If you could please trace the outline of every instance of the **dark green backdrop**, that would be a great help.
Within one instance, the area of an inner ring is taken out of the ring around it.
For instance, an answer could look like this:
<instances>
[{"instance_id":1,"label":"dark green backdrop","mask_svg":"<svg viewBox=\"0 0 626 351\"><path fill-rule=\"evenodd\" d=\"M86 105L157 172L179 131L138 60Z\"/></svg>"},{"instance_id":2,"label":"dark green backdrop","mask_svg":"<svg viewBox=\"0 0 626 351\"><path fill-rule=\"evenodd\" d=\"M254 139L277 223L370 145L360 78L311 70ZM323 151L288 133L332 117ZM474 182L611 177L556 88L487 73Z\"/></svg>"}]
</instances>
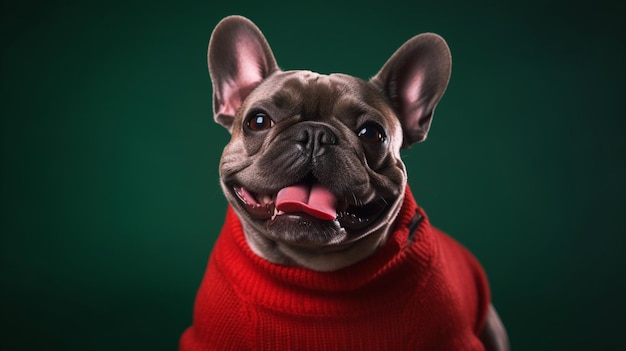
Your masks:
<instances>
[{"instance_id":1,"label":"dark green backdrop","mask_svg":"<svg viewBox=\"0 0 626 351\"><path fill-rule=\"evenodd\" d=\"M206 67L206 48L211 30L224 15L245 14L262 27L283 69L308 68L322 73L343 72L367 78L373 75L398 46L415 34L432 30L444 36L452 49L454 65L450 86L437 111L428 141L404 152L414 193L435 224L452 234L476 254L489 274L495 302L507 326L514 350L614 350L623 348L626 238L625 221L625 47L624 6L615 1L572 2L526 1L519 5L481 4L466 1L444 2L360 1L350 5L337 2L226 1L220 2L161 1L88 3L84 1L2 1L0 7L1 30L0 123L1 166L0 170L1 230L0 350L175 350L181 331L190 324L194 297L226 208L216 176L219 154L229 135L212 121L210 83Z\"/></svg>"}]
</instances>

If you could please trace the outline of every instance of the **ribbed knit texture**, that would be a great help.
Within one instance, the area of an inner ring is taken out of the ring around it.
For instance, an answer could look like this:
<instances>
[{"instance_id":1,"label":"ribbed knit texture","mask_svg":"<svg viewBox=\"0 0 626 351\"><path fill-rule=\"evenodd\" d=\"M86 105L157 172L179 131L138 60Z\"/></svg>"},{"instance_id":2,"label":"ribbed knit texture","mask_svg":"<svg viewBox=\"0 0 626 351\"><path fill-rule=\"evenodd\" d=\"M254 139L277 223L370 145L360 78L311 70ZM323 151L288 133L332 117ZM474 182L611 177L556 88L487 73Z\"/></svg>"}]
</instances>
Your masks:
<instances>
[{"instance_id":1,"label":"ribbed knit texture","mask_svg":"<svg viewBox=\"0 0 626 351\"><path fill-rule=\"evenodd\" d=\"M407 187L405 199L393 233L386 244L370 257L356 264L338 271L322 273L302 268L272 264L255 255L247 245L240 222L232 209L228 209L224 226L213 251L195 302L193 325L186 330L180 341L180 351L229 350L446 350L484 350L477 337L484 324L490 297L485 274L473 256L454 240L431 226L423 210L417 207L412 195ZM412 241L408 241L408 224L417 212L425 217L418 227Z\"/></svg>"}]
</instances>

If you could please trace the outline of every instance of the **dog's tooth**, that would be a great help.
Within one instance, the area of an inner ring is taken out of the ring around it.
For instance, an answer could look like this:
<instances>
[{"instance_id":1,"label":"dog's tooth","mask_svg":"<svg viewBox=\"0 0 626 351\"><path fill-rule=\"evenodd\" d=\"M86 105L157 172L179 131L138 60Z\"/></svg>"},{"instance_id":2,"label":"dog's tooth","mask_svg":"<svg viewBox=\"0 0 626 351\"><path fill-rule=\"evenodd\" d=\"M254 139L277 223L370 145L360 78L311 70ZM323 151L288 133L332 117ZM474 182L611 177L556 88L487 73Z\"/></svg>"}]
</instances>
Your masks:
<instances>
[{"instance_id":1,"label":"dog's tooth","mask_svg":"<svg viewBox=\"0 0 626 351\"><path fill-rule=\"evenodd\" d=\"M250 204L243 190L243 188L239 187L234 187L234 189L236 194L242 202L249 206L250 206Z\"/></svg>"},{"instance_id":2,"label":"dog's tooth","mask_svg":"<svg viewBox=\"0 0 626 351\"><path fill-rule=\"evenodd\" d=\"M277 216L285 214L284 213L284 212L277 209L276 207L272 206L271 207L271 211L273 211L272 215L271 216L271 220L274 220Z\"/></svg>"},{"instance_id":3,"label":"dog's tooth","mask_svg":"<svg viewBox=\"0 0 626 351\"><path fill-rule=\"evenodd\" d=\"M235 190L238 196L248 205L254 208L259 206L259 204L254 193L251 192L247 189L243 187L235 187Z\"/></svg>"},{"instance_id":4,"label":"dog's tooth","mask_svg":"<svg viewBox=\"0 0 626 351\"><path fill-rule=\"evenodd\" d=\"M263 205L267 205L271 203L272 202L272 198L269 195L265 194L260 196L258 197L260 197L258 202Z\"/></svg>"}]
</instances>

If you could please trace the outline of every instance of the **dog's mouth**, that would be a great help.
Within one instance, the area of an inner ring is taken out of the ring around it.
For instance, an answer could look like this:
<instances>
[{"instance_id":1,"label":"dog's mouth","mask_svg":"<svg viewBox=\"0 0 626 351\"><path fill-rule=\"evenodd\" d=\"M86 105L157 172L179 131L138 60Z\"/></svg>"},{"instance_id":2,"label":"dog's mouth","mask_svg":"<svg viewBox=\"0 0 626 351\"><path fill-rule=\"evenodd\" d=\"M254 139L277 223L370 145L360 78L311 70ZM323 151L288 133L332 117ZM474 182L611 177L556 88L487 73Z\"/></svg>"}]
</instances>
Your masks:
<instances>
[{"instance_id":1,"label":"dog's mouth","mask_svg":"<svg viewBox=\"0 0 626 351\"><path fill-rule=\"evenodd\" d=\"M253 192L243 186L233 186L232 189L249 214L259 220L268 220L273 221L282 216L300 216L304 218L313 218L322 222L326 221L330 224L338 223L341 227L350 232L359 232L375 222L384 213L388 203L384 200L376 200L362 205L350 204L346 201L341 201L326 187L320 183L304 181L281 189L272 194L262 194Z\"/></svg>"}]
</instances>

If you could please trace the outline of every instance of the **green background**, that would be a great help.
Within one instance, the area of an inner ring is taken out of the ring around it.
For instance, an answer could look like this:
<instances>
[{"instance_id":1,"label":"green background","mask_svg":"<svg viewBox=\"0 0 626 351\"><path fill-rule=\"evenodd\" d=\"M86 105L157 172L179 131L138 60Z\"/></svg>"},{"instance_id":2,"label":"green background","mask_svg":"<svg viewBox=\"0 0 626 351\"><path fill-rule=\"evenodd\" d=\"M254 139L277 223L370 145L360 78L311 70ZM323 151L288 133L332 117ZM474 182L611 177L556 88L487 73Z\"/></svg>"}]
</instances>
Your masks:
<instances>
[{"instance_id":1,"label":"green background","mask_svg":"<svg viewBox=\"0 0 626 351\"><path fill-rule=\"evenodd\" d=\"M404 41L421 32L434 31L446 37L453 55L453 74L448 90L438 108L428 140L404 152L414 194L436 224L469 247L482 262L491 280L493 299L509 331L513 350L623 350L625 321L625 219L625 46L624 5L616 1L526 1L513 4L460 1L414 2L389 0L346 2L199 1L98 1L1 1L0 9L1 43L0 88L0 217L0 350L176 350L179 334L191 323L193 301L213 243L220 228L226 205L217 181L217 163L228 132L212 122L210 82L206 66L206 48L212 28L226 14L245 14L264 31L282 69L309 69L323 73L342 72L369 79Z\"/></svg>"}]
</instances>

